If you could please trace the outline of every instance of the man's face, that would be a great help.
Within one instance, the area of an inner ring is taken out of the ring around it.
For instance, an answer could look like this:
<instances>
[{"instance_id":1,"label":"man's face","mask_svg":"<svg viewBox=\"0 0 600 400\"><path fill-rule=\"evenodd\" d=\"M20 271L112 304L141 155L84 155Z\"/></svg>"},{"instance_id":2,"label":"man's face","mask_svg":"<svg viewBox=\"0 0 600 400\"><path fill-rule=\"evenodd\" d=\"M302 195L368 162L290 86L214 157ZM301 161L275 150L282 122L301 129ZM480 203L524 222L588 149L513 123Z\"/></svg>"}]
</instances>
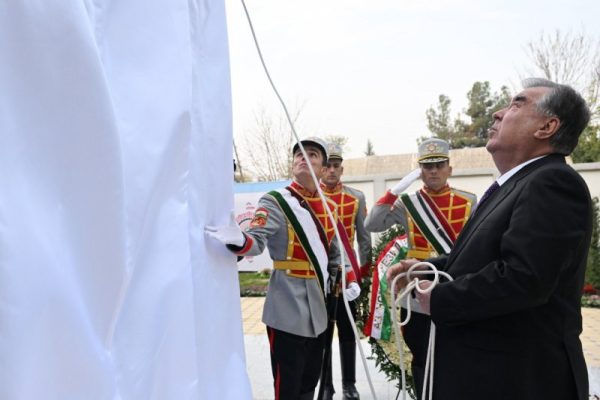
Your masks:
<instances>
[{"instance_id":1,"label":"man's face","mask_svg":"<svg viewBox=\"0 0 600 400\"><path fill-rule=\"evenodd\" d=\"M323 155L318 147L308 144L303 146L306 152L310 163L315 173L316 177L320 179L325 170L325 166L323 164ZM293 155L292 173L294 177L307 179L310 175L310 172L307 161L299 149Z\"/></svg>"},{"instance_id":2,"label":"man's face","mask_svg":"<svg viewBox=\"0 0 600 400\"><path fill-rule=\"evenodd\" d=\"M537 108L537 102L551 89L543 87L532 87L523 90L513 98L507 107L494 113L494 122L492 126L489 130L489 138L486 147L489 152L495 157L500 157L509 161L513 159L519 161L523 154L528 155L532 148L536 146L536 140L533 134L544 126L548 117L539 112ZM518 165L518 162L512 166Z\"/></svg>"},{"instance_id":3,"label":"man's face","mask_svg":"<svg viewBox=\"0 0 600 400\"><path fill-rule=\"evenodd\" d=\"M332 187L336 185L340 181L343 171L342 160L338 159L332 159L327 161L327 167L323 176L320 180L327 186Z\"/></svg>"},{"instance_id":4,"label":"man's face","mask_svg":"<svg viewBox=\"0 0 600 400\"><path fill-rule=\"evenodd\" d=\"M421 178L424 183L426 187L435 191L439 190L445 186L449 177L452 172L452 168L449 164L448 160L444 161L429 163L420 163L421 173Z\"/></svg>"}]
</instances>

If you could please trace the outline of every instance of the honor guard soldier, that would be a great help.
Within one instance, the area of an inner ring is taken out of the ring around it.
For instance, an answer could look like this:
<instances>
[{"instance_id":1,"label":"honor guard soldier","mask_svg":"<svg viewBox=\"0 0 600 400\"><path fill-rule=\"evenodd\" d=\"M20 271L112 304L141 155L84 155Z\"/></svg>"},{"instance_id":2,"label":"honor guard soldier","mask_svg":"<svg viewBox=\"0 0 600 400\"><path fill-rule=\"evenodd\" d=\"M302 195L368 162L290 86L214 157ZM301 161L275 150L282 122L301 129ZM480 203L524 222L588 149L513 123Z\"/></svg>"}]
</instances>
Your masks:
<instances>
[{"instance_id":1,"label":"honor guard soldier","mask_svg":"<svg viewBox=\"0 0 600 400\"><path fill-rule=\"evenodd\" d=\"M412 258L422 260L448 253L469 217L476 204L476 198L474 194L450 187L447 181L453 170L449 163L449 143L441 139L433 138L422 142L418 149L419 168L411 172L379 199L371 211L365 222L366 229L371 232L382 232L399 223L408 234L408 248L407 259ZM430 318L426 315L412 312L410 321L403 331L406 342L413 355L412 368L417 396L421 397L430 324ZM420 176L424 184L423 188L413 193L402 193Z\"/></svg>"},{"instance_id":2,"label":"honor guard soldier","mask_svg":"<svg viewBox=\"0 0 600 400\"><path fill-rule=\"evenodd\" d=\"M364 222L366 215L366 206L365 197L363 193L342 183L343 166L342 147L330 142L327 169L321 180L321 187L326 196L336 203L337 207L339 220L342 226L342 240L347 256L351 259L355 274L369 273L371 248L371 240L370 233L364 228ZM342 297L338 297L338 302L336 323L338 331L342 378L343 400L359 400L360 396L355 386L356 380L355 370L356 362L356 344L351 322L346 312ZM331 400L335 392L332 380L331 367L331 358L329 358L328 363L323 400ZM355 236L358 243L359 262L357 262L353 247ZM356 318L356 305L354 301L349 302L353 318Z\"/></svg>"},{"instance_id":3,"label":"honor guard soldier","mask_svg":"<svg viewBox=\"0 0 600 400\"><path fill-rule=\"evenodd\" d=\"M313 137L301 141L309 159L303 155L297 143L293 148L292 182L288 187L267 193L261 197L249 227L243 234L234 220L229 226L216 227L206 226L205 232L225 244L229 249L239 256L261 254L267 245L274 267L270 280L261 320L266 324L270 348L271 364L274 381L275 400L312 400L321 370L328 318L325 298L329 288L329 276L337 272L340 264L340 254L334 235L334 229L317 191L317 184L310 175L309 162L319 180L325 170L327 161L327 149L324 140ZM346 290L347 297L357 298L361 290L356 282L350 282ZM328 200L328 206L337 222L336 204Z\"/></svg>"}]
</instances>

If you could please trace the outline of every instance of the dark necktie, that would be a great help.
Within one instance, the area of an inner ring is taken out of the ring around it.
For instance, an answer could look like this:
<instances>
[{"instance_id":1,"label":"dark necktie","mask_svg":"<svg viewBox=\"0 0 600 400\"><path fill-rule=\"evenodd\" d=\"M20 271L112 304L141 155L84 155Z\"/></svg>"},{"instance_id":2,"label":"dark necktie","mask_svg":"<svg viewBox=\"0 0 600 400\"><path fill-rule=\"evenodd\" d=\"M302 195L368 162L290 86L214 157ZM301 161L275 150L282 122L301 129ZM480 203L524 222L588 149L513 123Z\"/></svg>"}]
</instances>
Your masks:
<instances>
[{"instance_id":1,"label":"dark necktie","mask_svg":"<svg viewBox=\"0 0 600 400\"><path fill-rule=\"evenodd\" d=\"M479 209L482 204L500 187L497 181L495 181L484 193L483 195L479 201L476 206L476 210Z\"/></svg>"}]
</instances>

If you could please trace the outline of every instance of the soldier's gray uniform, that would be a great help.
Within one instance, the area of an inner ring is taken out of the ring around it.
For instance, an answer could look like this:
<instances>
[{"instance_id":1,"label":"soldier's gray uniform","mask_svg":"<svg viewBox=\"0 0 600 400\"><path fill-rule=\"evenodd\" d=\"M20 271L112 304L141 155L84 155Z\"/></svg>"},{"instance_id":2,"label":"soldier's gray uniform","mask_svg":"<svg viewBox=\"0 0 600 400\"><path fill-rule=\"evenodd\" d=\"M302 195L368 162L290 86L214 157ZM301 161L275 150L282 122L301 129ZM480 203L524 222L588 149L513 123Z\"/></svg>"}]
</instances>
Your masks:
<instances>
[{"instance_id":1,"label":"soldier's gray uniform","mask_svg":"<svg viewBox=\"0 0 600 400\"><path fill-rule=\"evenodd\" d=\"M264 306L262 320L266 325L283 331L306 337L315 337L324 332L327 326L327 313L322 290L316 277L308 279L290 276L286 270L273 269ZM290 251L290 242L298 239L289 237L289 221L274 198L266 193L259 201L257 211L264 209L267 213L264 225L253 220L249 229L244 233L252 238L242 251L236 253L240 255L257 255L261 253L266 245L273 261L289 261L294 258ZM332 240L329 245L328 262L328 269L336 269L340 263L339 249L336 240Z\"/></svg>"},{"instance_id":2,"label":"soldier's gray uniform","mask_svg":"<svg viewBox=\"0 0 600 400\"><path fill-rule=\"evenodd\" d=\"M400 224L405 230L408 236L409 251L407 258L427 259L438 255L416 227L400 198L394 195L388 191L376 204L371 210L365 221L365 228L371 232L381 232L387 230L395 224ZM476 203L476 195L468 192L446 186L446 188L437 193L427 193L429 195L455 232L457 236L469 218Z\"/></svg>"},{"instance_id":3,"label":"soldier's gray uniform","mask_svg":"<svg viewBox=\"0 0 600 400\"><path fill-rule=\"evenodd\" d=\"M398 224L406 228L408 227L408 216L404 205L398 196L391 206L385 203L378 203L374 205L369 214L365 220L365 227L367 232L382 232L392 227L393 225ZM471 210L473 209L477 199L476 195L472 193L460 190L461 189L451 188L454 193L469 199L472 203Z\"/></svg>"},{"instance_id":4,"label":"soldier's gray uniform","mask_svg":"<svg viewBox=\"0 0 600 400\"><path fill-rule=\"evenodd\" d=\"M358 199L358 210L355 223L355 233L358 246L358 256L361 267L371 263L370 256L372 244L371 239L371 235L365 226L365 221L367 216L366 207L366 200L363 192L357 189L344 185L342 190Z\"/></svg>"}]
</instances>

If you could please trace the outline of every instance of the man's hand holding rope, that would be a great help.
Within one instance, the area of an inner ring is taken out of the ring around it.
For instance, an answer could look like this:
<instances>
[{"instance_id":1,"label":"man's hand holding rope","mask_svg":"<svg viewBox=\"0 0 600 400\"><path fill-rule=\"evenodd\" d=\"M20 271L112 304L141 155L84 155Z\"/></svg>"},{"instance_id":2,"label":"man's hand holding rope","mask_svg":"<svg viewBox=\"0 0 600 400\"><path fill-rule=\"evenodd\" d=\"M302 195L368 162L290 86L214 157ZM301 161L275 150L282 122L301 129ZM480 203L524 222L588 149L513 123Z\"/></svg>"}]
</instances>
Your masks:
<instances>
[{"instance_id":1,"label":"man's hand holding rope","mask_svg":"<svg viewBox=\"0 0 600 400\"><path fill-rule=\"evenodd\" d=\"M402 273L406 273L413 265L420 262L419 260L413 258L413 259L402 260L399 262L390 266L386 273L386 277L388 282L392 282L396 276ZM396 291L397 293L404 288L410 283L407 279L407 277L397 280ZM428 268L424 266L418 266L416 269L421 270Z\"/></svg>"},{"instance_id":2,"label":"man's hand holding rope","mask_svg":"<svg viewBox=\"0 0 600 400\"><path fill-rule=\"evenodd\" d=\"M430 315L430 301L431 291L425 291L431 286L433 282L428 280L423 280L419 279L419 287L426 292L424 293L418 290L415 290L416 299L419 303L423 313ZM406 273L413 265L420 262L418 259L406 259L392 265L387 271L386 276L388 282L392 282L396 276L402 273ZM397 280L395 291L399 292L403 289L410 283L407 278L407 277ZM416 270L424 270L428 268L425 266L417 266Z\"/></svg>"},{"instance_id":3,"label":"man's hand holding rope","mask_svg":"<svg viewBox=\"0 0 600 400\"><path fill-rule=\"evenodd\" d=\"M419 280L419 286L421 290L426 292L422 292L417 290L415 291L416 295L416 299L419 303L421 310L424 314L430 315L430 307L431 291L427 290L428 288L432 286L433 282L429 280Z\"/></svg>"}]
</instances>

